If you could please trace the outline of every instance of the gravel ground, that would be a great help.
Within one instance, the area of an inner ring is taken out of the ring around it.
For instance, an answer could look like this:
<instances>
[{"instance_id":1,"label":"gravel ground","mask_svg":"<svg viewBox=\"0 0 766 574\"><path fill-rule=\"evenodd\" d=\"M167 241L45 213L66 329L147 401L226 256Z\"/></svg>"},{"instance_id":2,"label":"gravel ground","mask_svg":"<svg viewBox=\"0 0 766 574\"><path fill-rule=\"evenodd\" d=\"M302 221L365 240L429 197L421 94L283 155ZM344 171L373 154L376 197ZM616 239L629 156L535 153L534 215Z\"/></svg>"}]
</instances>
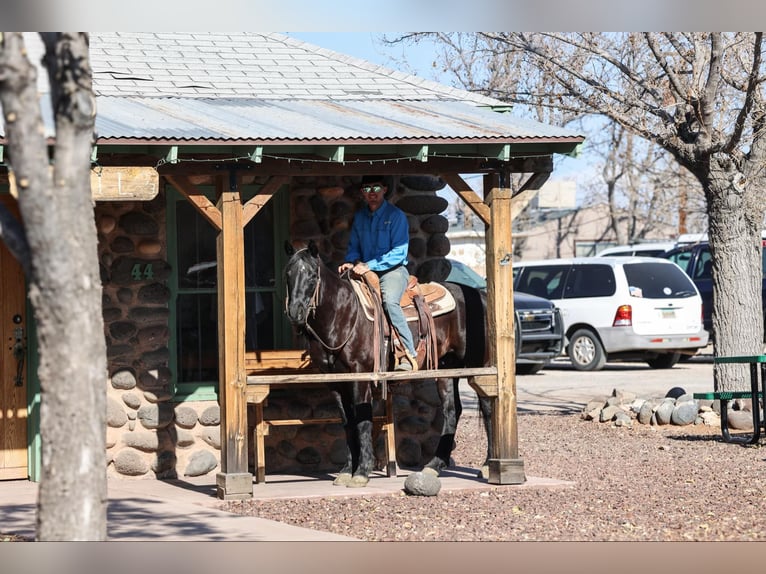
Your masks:
<instances>
[{"instance_id":1,"label":"gravel ground","mask_svg":"<svg viewBox=\"0 0 766 574\"><path fill-rule=\"evenodd\" d=\"M721 442L719 427L691 426L652 427L635 423L632 429L583 420L578 414L527 413L518 415L519 452L527 476L574 481L574 486L550 488L524 488L490 485L478 490L439 493L436 497L416 497L403 494L315 499L254 500L222 503L225 510L373 541L766 541L766 451L760 446L743 446ZM464 412L453 457L457 465L479 468L486 444L477 414Z\"/></svg>"}]
</instances>

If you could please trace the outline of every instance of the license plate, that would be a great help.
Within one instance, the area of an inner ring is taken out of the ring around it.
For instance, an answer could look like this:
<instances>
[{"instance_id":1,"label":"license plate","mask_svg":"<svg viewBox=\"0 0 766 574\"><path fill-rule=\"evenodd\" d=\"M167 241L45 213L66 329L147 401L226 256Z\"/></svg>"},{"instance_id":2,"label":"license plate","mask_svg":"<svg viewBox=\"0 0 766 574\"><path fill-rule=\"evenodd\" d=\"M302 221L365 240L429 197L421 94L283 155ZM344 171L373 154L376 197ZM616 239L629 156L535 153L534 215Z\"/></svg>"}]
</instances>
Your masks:
<instances>
[{"instance_id":1,"label":"license plate","mask_svg":"<svg viewBox=\"0 0 766 574\"><path fill-rule=\"evenodd\" d=\"M670 309L670 310L663 309L662 311L661 309L661 317L664 319L674 319L675 317L675 310Z\"/></svg>"}]
</instances>

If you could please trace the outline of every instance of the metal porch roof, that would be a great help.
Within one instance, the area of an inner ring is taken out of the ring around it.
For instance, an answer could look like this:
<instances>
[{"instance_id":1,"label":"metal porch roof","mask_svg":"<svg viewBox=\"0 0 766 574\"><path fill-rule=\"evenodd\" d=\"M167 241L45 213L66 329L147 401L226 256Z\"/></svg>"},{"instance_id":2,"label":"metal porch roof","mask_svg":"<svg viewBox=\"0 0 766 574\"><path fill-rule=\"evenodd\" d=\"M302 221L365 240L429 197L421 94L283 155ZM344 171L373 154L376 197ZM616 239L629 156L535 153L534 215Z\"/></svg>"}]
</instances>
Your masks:
<instances>
[{"instance_id":1,"label":"metal porch roof","mask_svg":"<svg viewBox=\"0 0 766 574\"><path fill-rule=\"evenodd\" d=\"M108 96L97 98L97 131L99 142L120 140L225 143L252 141L267 143L390 143L438 141L442 143L503 143L574 142L581 140L581 136L575 132L518 118L506 113L501 113L455 101L319 100L281 100L173 98L129 98ZM45 124L52 128L52 117Z\"/></svg>"}]
</instances>

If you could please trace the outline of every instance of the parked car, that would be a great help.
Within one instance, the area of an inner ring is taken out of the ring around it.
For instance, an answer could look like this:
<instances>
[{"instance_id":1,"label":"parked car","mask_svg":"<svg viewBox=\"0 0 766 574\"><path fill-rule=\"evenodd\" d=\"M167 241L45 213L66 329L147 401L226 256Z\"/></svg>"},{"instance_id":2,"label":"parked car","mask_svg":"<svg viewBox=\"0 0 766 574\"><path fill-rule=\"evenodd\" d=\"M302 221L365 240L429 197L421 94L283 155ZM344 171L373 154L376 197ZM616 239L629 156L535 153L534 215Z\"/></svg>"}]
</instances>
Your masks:
<instances>
[{"instance_id":1,"label":"parked car","mask_svg":"<svg viewBox=\"0 0 766 574\"><path fill-rule=\"evenodd\" d=\"M627 245L608 247L595 254L600 257L607 256L642 256L659 257L676 246L676 242L649 242L645 243L639 243Z\"/></svg>"},{"instance_id":2,"label":"parked car","mask_svg":"<svg viewBox=\"0 0 766 574\"><path fill-rule=\"evenodd\" d=\"M601 370L607 361L628 360L644 360L653 368L672 368L680 359L682 354L692 355L707 345L708 337L701 320L701 298L694 284L677 264L662 258L640 257L585 257L513 263L514 289L548 298L561 310L566 338L566 351L575 369L586 371Z\"/></svg>"},{"instance_id":3,"label":"parked car","mask_svg":"<svg viewBox=\"0 0 766 574\"><path fill-rule=\"evenodd\" d=\"M703 241L682 245L665 253L663 257L675 263L685 271L695 284L702 300L703 322L705 329L709 332L711 339L714 339L712 320L713 294L712 277L712 256L708 241ZM766 249L762 249L762 268L764 272L762 287L762 305L766 311ZM766 246L766 239L762 239L762 246ZM766 341L766 332L763 340Z\"/></svg>"},{"instance_id":4,"label":"parked car","mask_svg":"<svg viewBox=\"0 0 766 574\"><path fill-rule=\"evenodd\" d=\"M514 290L513 296L515 319L515 341L516 373L523 375L535 374L541 370L552 360L561 354L564 343L563 325L560 312L550 300ZM486 280L468 266L457 260L449 259L452 267L446 281L459 283L480 289L486 289Z\"/></svg>"}]
</instances>

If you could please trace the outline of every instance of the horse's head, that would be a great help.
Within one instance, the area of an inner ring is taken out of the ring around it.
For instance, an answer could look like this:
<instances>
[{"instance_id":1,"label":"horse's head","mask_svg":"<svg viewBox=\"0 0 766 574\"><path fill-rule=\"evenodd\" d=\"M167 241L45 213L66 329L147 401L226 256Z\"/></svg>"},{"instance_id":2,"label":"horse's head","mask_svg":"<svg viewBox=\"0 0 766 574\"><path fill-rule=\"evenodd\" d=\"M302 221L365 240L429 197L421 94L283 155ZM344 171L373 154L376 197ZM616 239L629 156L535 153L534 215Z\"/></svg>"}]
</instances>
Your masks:
<instances>
[{"instance_id":1,"label":"horse's head","mask_svg":"<svg viewBox=\"0 0 766 574\"><path fill-rule=\"evenodd\" d=\"M303 247L296 250L289 242L285 243L286 252L290 256L284 271L287 294L285 308L288 319L295 325L302 326L306 324L313 302L312 300L318 284L321 261L318 254L318 248L314 242L310 241L307 247Z\"/></svg>"}]
</instances>

